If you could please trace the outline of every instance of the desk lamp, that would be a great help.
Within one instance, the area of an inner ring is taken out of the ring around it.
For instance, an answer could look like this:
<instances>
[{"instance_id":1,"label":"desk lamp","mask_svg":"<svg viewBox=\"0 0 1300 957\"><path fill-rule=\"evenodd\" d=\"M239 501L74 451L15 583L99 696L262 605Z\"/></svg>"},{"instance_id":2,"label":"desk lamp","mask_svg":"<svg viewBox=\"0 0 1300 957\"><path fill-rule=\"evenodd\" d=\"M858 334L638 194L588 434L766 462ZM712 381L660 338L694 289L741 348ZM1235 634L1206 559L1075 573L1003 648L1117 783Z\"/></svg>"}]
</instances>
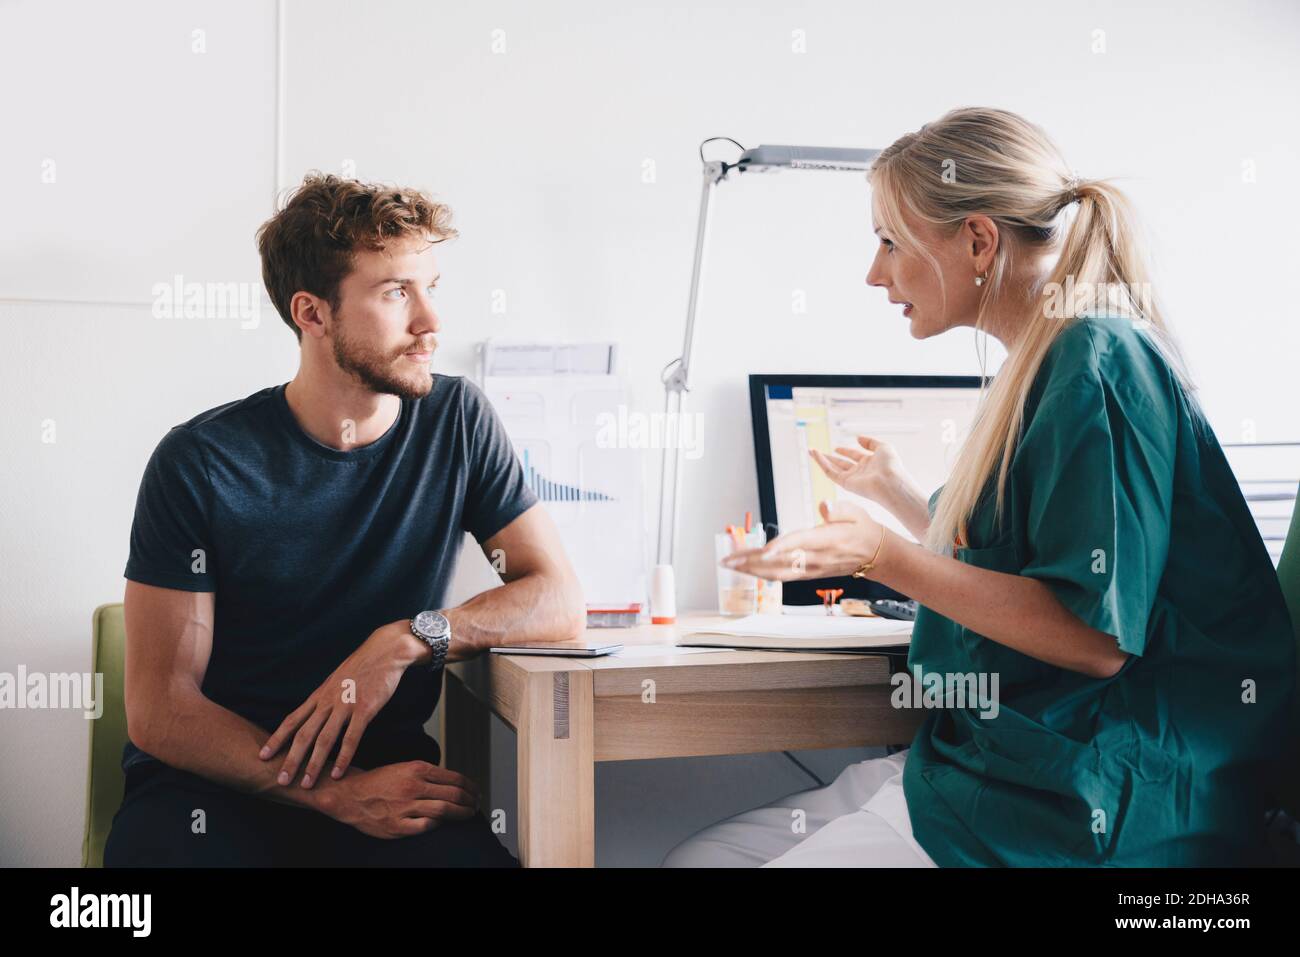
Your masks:
<instances>
[{"instance_id":1,"label":"desk lamp","mask_svg":"<svg viewBox=\"0 0 1300 957\"><path fill-rule=\"evenodd\" d=\"M666 366L661 376L665 389L665 425L676 422L678 434L665 444L662 460L656 562L651 587L651 614L653 623L669 623L675 620L675 586L672 568L680 476L680 418L684 405L684 395L689 389L690 362L705 255L709 215L715 187L732 173L771 172L783 169L831 170L865 172L880 151L875 149L764 145L749 150L728 137L712 137L700 145L703 181L684 341L681 355ZM704 145L719 140L732 143L743 151L734 163L704 160Z\"/></svg>"}]
</instances>

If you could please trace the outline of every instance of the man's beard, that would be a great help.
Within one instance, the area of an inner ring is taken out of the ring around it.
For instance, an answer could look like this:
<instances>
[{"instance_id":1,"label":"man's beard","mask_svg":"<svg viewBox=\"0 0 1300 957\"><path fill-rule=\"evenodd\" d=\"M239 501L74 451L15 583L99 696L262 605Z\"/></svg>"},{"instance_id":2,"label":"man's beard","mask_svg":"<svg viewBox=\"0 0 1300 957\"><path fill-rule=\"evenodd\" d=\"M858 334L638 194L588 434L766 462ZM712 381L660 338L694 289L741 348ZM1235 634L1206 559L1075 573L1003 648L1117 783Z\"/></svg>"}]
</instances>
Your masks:
<instances>
[{"instance_id":1,"label":"man's beard","mask_svg":"<svg viewBox=\"0 0 1300 957\"><path fill-rule=\"evenodd\" d=\"M336 312L332 341L334 358L340 369L351 375L374 392L380 394L391 394L408 399L418 399L429 393L432 387L432 377L426 366L422 375L411 378L402 377L394 371L392 363L405 361L402 356L390 358L349 339L344 331L346 324Z\"/></svg>"}]
</instances>

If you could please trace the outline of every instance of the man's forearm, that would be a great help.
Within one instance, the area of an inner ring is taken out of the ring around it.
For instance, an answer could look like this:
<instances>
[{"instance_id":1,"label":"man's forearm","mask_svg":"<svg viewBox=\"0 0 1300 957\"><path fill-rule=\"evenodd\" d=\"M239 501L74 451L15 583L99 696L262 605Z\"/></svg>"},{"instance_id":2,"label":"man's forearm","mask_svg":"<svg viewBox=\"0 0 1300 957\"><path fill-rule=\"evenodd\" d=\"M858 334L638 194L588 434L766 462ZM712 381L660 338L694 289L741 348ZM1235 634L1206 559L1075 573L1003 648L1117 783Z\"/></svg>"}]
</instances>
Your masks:
<instances>
[{"instance_id":1,"label":"man's forearm","mask_svg":"<svg viewBox=\"0 0 1300 957\"><path fill-rule=\"evenodd\" d=\"M496 646L566 640L580 637L585 626L585 607L579 583L574 579L540 573L525 576L482 593L459 606L442 611L450 622L454 639L465 641L476 653Z\"/></svg>"},{"instance_id":2,"label":"man's forearm","mask_svg":"<svg viewBox=\"0 0 1300 957\"><path fill-rule=\"evenodd\" d=\"M280 786L276 779L283 761L262 761L257 755L270 733L210 700L195 689L173 693L158 717L145 742L137 742L143 749L168 765L196 774L232 789L282 803L308 807L324 812L337 782L325 774L310 790L299 787L296 780Z\"/></svg>"}]
</instances>

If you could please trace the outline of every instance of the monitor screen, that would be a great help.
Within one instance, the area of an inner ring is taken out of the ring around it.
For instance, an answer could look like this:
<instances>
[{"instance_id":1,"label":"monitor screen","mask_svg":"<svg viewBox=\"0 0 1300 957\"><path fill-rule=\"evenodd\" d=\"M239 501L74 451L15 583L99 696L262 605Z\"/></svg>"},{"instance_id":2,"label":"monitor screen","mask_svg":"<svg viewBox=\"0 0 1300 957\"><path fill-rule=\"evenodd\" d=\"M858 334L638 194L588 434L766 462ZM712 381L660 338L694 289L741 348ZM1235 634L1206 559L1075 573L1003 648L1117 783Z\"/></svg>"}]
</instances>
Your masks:
<instances>
[{"instance_id":1,"label":"monitor screen","mask_svg":"<svg viewBox=\"0 0 1300 957\"><path fill-rule=\"evenodd\" d=\"M849 501L898 534L914 542L915 538L885 507L839 487L826 476L808 453L813 448L833 455L836 447L860 448L857 437L864 434L891 443L927 498L947 480L951 467L973 421L980 396L979 376L911 376L751 375L750 389L761 517L768 534L812 527L821 523L818 502ZM899 597L899 593L874 582L847 578L785 583L785 604L819 603L815 588L844 587L846 597Z\"/></svg>"}]
</instances>

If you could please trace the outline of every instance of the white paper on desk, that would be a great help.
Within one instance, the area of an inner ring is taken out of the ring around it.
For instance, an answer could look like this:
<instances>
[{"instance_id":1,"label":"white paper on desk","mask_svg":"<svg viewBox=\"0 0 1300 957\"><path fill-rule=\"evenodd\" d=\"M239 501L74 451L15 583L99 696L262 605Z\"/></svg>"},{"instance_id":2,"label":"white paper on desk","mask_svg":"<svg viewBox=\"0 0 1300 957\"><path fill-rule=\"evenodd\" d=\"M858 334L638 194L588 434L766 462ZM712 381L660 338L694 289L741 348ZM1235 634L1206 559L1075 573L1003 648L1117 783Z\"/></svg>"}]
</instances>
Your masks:
<instances>
[{"instance_id":1,"label":"white paper on desk","mask_svg":"<svg viewBox=\"0 0 1300 957\"><path fill-rule=\"evenodd\" d=\"M714 637L718 636L787 639L796 644L800 639L827 639L850 640L857 644L887 646L909 643L914 623L910 621L870 617L756 614L686 634L685 640L697 637Z\"/></svg>"}]
</instances>

